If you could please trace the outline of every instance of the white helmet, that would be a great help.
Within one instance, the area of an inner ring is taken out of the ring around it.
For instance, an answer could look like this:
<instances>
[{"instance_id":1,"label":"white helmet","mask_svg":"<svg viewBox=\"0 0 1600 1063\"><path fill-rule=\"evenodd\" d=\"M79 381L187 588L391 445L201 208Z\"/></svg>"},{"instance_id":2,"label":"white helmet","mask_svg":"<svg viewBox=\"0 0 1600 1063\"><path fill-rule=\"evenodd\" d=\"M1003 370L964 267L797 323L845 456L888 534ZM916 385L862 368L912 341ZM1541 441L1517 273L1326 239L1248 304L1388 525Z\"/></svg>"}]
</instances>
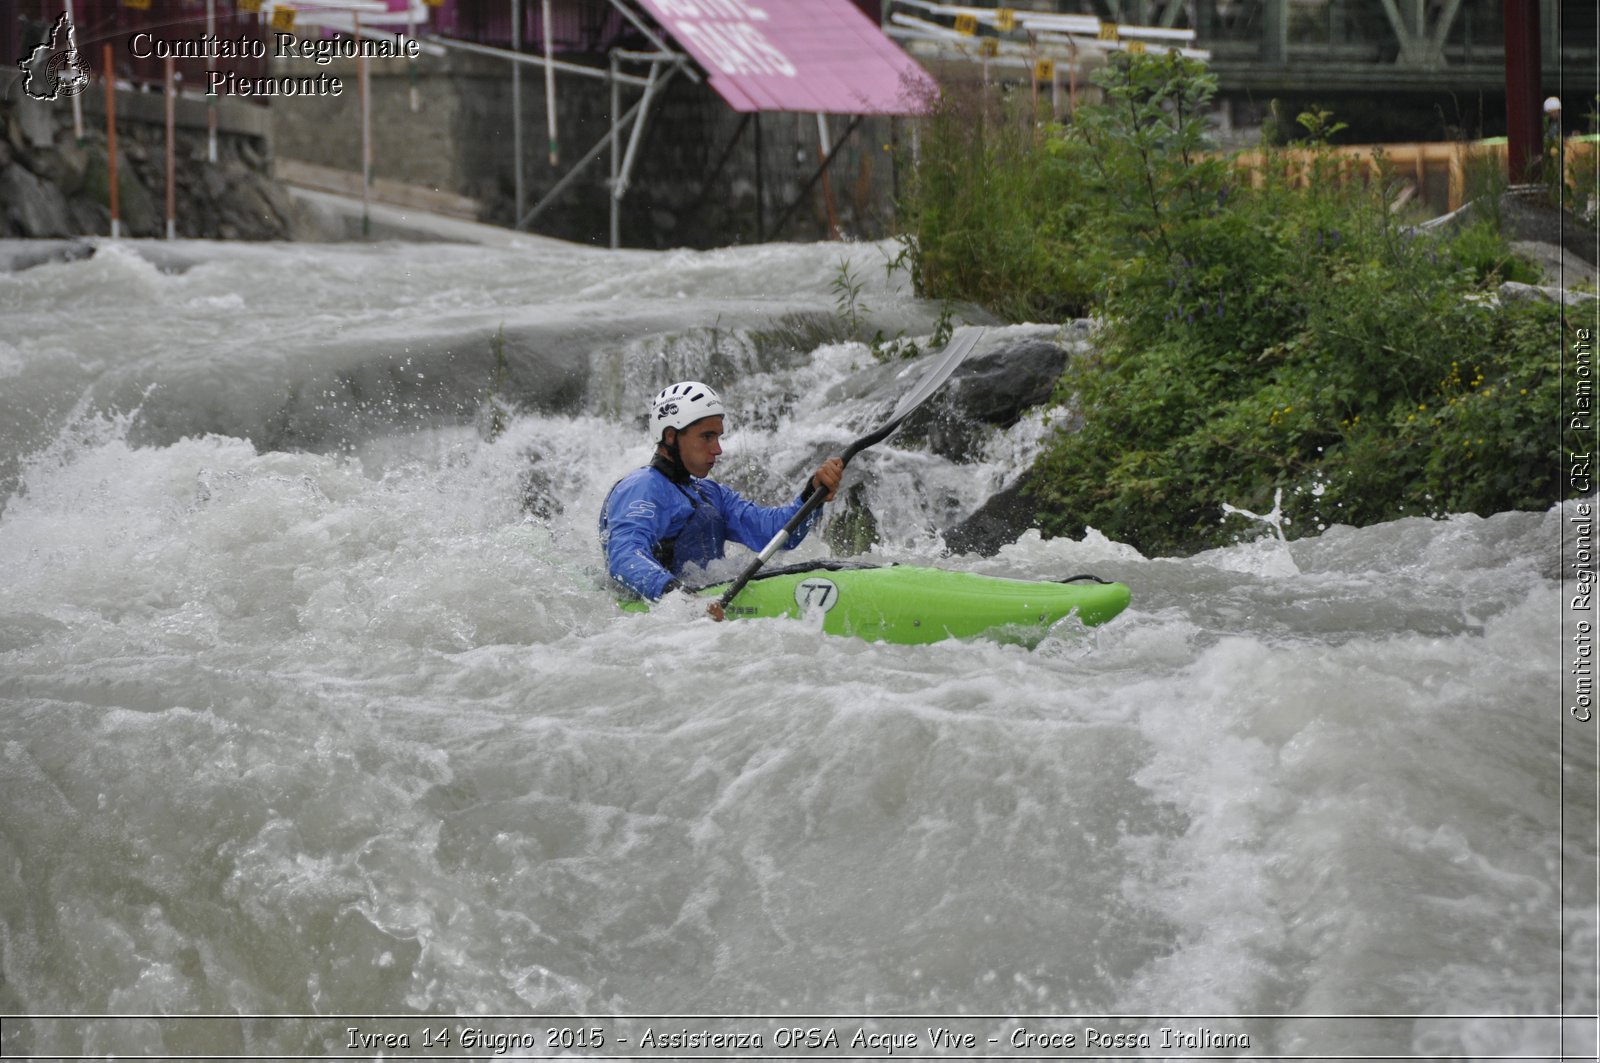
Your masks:
<instances>
[{"instance_id":1,"label":"white helmet","mask_svg":"<svg viewBox=\"0 0 1600 1063\"><path fill-rule=\"evenodd\" d=\"M694 422L706 417L723 415L725 411L721 399L711 387L696 381L685 381L671 385L660 392L651 403L651 429L654 439L659 443L666 427L671 427L680 431Z\"/></svg>"}]
</instances>

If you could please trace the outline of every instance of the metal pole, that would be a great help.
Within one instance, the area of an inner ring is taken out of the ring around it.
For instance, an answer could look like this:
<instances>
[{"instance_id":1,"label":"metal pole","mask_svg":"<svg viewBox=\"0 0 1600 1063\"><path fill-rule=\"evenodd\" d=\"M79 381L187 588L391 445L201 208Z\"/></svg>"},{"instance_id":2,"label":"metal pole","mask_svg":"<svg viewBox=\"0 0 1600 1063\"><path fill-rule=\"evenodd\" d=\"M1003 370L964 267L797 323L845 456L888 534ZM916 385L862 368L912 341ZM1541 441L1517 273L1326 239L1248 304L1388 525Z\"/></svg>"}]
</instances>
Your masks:
<instances>
[{"instance_id":1,"label":"metal pole","mask_svg":"<svg viewBox=\"0 0 1600 1063\"><path fill-rule=\"evenodd\" d=\"M559 163L559 149L557 127L557 115L555 89L555 70L553 65L553 42L551 8L550 0L542 0L542 24L544 55L546 60L545 73L545 86L550 167L555 168Z\"/></svg>"},{"instance_id":2,"label":"metal pole","mask_svg":"<svg viewBox=\"0 0 1600 1063\"><path fill-rule=\"evenodd\" d=\"M411 112L416 113L420 111L420 96L417 82L418 76L416 59L408 59L409 103ZM411 0L407 0L407 37L411 40L416 40L415 13L415 7Z\"/></svg>"},{"instance_id":3,"label":"metal pole","mask_svg":"<svg viewBox=\"0 0 1600 1063\"><path fill-rule=\"evenodd\" d=\"M662 53L673 53L669 44L650 27L648 23L642 20L620 0L610 0L611 4ZM701 80L698 74L691 68L686 66L682 71L693 83L699 84Z\"/></svg>"},{"instance_id":4,"label":"metal pole","mask_svg":"<svg viewBox=\"0 0 1600 1063\"><path fill-rule=\"evenodd\" d=\"M620 110L620 83L615 76L618 71L618 58L614 51L609 56L610 78L610 105L608 113L615 134ZM609 245L613 250L620 247L620 201L612 195L609 199ZM618 181L620 164L619 137L613 135L611 140L609 180L608 187L614 189Z\"/></svg>"},{"instance_id":5,"label":"metal pole","mask_svg":"<svg viewBox=\"0 0 1600 1063\"><path fill-rule=\"evenodd\" d=\"M525 190L523 160L522 130L523 126L521 63L512 63L512 105L514 172L514 217L520 219L524 211ZM511 47L514 52L520 52L521 47L522 13L521 0L511 0Z\"/></svg>"},{"instance_id":6,"label":"metal pole","mask_svg":"<svg viewBox=\"0 0 1600 1063\"><path fill-rule=\"evenodd\" d=\"M618 138L621 128L637 114L643 119L641 111L648 101L643 97L634 103L601 139L551 187L520 222L518 227L528 224L558 197L610 143ZM681 62L670 67L660 82L664 85L684 66ZM625 169L623 175L619 175L619 181L626 183Z\"/></svg>"},{"instance_id":7,"label":"metal pole","mask_svg":"<svg viewBox=\"0 0 1600 1063\"><path fill-rule=\"evenodd\" d=\"M175 160L175 59L169 55L165 61L165 106L166 140L165 149L166 175L166 239L171 240L175 238L175 189L176 183Z\"/></svg>"},{"instance_id":8,"label":"metal pole","mask_svg":"<svg viewBox=\"0 0 1600 1063\"><path fill-rule=\"evenodd\" d=\"M111 43L105 43L103 51L103 58L105 77L109 188L110 234L113 239L119 238L121 234L119 211L115 109L115 77L113 47Z\"/></svg>"},{"instance_id":9,"label":"metal pole","mask_svg":"<svg viewBox=\"0 0 1600 1063\"><path fill-rule=\"evenodd\" d=\"M829 133L826 114L819 112L816 116L818 139L816 153L821 169L821 180L830 239L837 240L841 238L830 175L826 164L829 160L828 150L831 138Z\"/></svg>"},{"instance_id":10,"label":"metal pole","mask_svg":"<svg viewBox=\"0 0 1600 1063\"><path fill-rule=\"evenodd\" d=\"M754 118L755 184L755 201L757 243L764 243L766 238L764 216L764 188L762 156L763 152L761 118L761 113L756 111Z\"/></svg>"},{"instance_id":11,"label":"metal pole","mask_svg":"<svg viewBox=\"0 0 1600 1063\"><path fill-rule=\"evenodd\" d=\"M71 96L73 117L75 142L81 146L84 138L84 134L82 104L79 93L75 93ZM75 39L76 28L72 0L64 0L64 10L67 17L67 25L72 28L68 31L73 34Z\"/></svg>"},{"instance_id":12,"label":"metal pole","mask_svg":"<svg viewBox=\"0 0 1600 1063\"><path fill-rule=\"evenodd\" d=\"M824 179L834 160L862 122L865 116L857 115L852 117L851 121L845 132L833 144L832 148L827 153L818 169L801 189L797 197L786 207L773 227L774 234L780 234L790 218L796 210L807 198L819 180Z\"/></svg>"},{"instance_id":13,"label":"metal pole","mask_svg":"<svg viewBox=\"0 0 1600 1063\"><path fill-rule=\"evenodd\" d=\"M613 199L620 200L625 193L643 131L647 111L657 86L658 64L653 64L640 101L638 114L634 121L629 140L622 162L622 169L612 190Z\"/></svg>"},{"instance_id":14,"label":"metal pole","mask_svg":"<svg viewBox=\"0 0 1600 1063\"><path fill-rule=\"evenodd\" d=\"M206 95L207 102L208 162L215 164L218 160L218 130L217 95L209 90ZM216 41L216 33L215 0L206 0L206 29L208 40ZM207 48L207 89L214 83L211 75L215 67L214 49Z\"/></svg>"},{"instance_id":15,"label":"metal pole","mask_svg":"<svg viewBox=\"0 0 1600 1063\"><path fill-rule=\"evenodd\" d=\"M371 128L368 71L364 53L358 49L356 58L359 87L362 131L362 233L364 238L370 236L370 189L372 174ZM359 41L361 33L359 11L352 11L352 25L355 38Z\"/></svg>"},{"instance_id":16,"label":"metal pole","mask_svg":"<svg viewBox=\"0 0 1600 1063\"><path fill-rule=\"evenodd\" d=\"M586 66L557 60L549 61L534 55L520 55L505 48L489 47L437 36L429 36L428 43L446 49L450 49L485 55L504 60L543 67L549 66L561 72L603 80L607 79L607 72L597 67ZM624 84L642 87L648 82L646 78L619 72L618 79ZM681 57L673 56L678 61L682 69Z\"/></svg>"},{"instance_id":17,"label":"metal pole","mask_svg":"<svg viewBox=\"0 0 1600 1063\"><path fill-rule=\"evenodd\" d=\"M1540 78L1539 13L1537 0L1506 0L1504 7L1505 66L1507 103L1508 175L1512 185L1528 183L1537 177L1537 163L1542 151L1540 132Z\"/></svg>"},{"instance_id":18,"label":"metal pole","mask_svg":"<svg viewBox=\"0 0 1600 1063\"><path fill-rule=\"evenodd\" d=\"M1077 79L1079 64L1079 55L1075 41L1069 44L1071 51L1071 64L1068 69L1069 79L1069 89L1068 104L1069 112L1075 116L1078 100Z\"/></svg>"}]
</instances>

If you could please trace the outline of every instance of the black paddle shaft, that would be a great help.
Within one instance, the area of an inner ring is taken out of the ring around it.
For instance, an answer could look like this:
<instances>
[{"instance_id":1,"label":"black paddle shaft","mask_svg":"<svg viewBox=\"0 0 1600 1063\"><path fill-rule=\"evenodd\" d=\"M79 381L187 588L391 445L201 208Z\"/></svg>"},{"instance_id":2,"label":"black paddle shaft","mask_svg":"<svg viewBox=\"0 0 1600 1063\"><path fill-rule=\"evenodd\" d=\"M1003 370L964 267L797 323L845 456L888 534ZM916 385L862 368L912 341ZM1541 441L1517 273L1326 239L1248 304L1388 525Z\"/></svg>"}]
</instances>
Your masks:
<instances>
[{"instance_id":1,"label":"black paddle shaft","mask_svg":"<svg viewBox=\"0 0 1600 1063\"><path fill-rule=\"evenodd\" d=\"M871 433L856 440L843 453L841 460L845 467L861 451L887 438L924 401L940 388L957 366L973 349L984 330L978 327L960 339L947 345L945 355L914 389L901 400L889 421ZM717 599L717 604L725 608L775 553L827 498L826 492L814 486L813 492L799 510Z\"/></svg>"}]
</instances>

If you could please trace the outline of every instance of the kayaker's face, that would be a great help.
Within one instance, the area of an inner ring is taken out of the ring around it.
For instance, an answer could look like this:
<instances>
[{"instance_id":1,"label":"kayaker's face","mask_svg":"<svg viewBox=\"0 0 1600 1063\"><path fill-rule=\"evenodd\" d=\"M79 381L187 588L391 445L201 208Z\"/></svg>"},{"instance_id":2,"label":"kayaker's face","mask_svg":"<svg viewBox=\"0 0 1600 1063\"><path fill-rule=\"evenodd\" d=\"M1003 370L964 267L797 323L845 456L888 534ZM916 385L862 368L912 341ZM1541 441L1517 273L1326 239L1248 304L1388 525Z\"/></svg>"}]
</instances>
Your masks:
<instances>
[{"instance_id":1,"label":"kayaker's face","mask_svg":"<svg viewBox=\"0 0 1600 1063\"><path fill-rule=\"evenodd\" d=\"M718 415L704 418L687 426L677 434L679 455L683 465L692 476L702 478L708 475L722 451L720 440L724 428L723 416Z\"/></svg>"}]
</instances>

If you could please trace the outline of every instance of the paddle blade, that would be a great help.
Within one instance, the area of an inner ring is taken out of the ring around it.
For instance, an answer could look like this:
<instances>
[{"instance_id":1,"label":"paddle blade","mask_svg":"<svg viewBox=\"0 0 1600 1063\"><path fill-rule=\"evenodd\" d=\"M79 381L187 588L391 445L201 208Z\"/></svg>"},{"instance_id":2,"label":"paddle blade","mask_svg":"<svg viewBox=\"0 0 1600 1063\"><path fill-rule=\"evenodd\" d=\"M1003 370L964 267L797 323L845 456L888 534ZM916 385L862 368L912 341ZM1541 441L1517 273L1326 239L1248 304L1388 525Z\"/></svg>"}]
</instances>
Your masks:
<instances>
[{"instance_id":1,"label":"paddle blade","mask_svg":"<svg viewBox=\"0 0 1600 1063\"><path fill-rule=\"evenodd\" d=\"M888 420L874 432L857 440L849 446L841 457L847 465L859 451L880 442L894 432L909 415L945 383L957 367L975 348L985 329L980 327L970 329L947 344L944 352L932 368L928 370L914 388L903 396Z\"/></svg>"},{"instance_id":2,"label":"paddle blade","mask_svg":"<svg viewBox=\"0 0 1600 1063\"><path fill-rule=\"evenodd\" d=\"M907 416L940 388L967 356L971 353L986 330L982 327L960 328L946 346L943 354L917 385L898 402L890 419L897 423Z\"/></svg>"},{"instance_id":3,"label":"paddle blade","mask_svg":"<svg viewBox=\"0 0 1600 1063\"><path fill-rule=\"evenodd\" d=\"M893 432L906 417L942 386L958 366L972 351L985 330L980 327L967 330L947 344L944 353L913 389L900 400L889 420L876 431L853 442L841 456L846 466L858 452L879 442ZM742 573L718 599L719 604L726 606L775 552L783 546L798 526L825 501L823 493L818 491L813 493L800 510L773 538Z\"/></svg>"}]
</instances>

